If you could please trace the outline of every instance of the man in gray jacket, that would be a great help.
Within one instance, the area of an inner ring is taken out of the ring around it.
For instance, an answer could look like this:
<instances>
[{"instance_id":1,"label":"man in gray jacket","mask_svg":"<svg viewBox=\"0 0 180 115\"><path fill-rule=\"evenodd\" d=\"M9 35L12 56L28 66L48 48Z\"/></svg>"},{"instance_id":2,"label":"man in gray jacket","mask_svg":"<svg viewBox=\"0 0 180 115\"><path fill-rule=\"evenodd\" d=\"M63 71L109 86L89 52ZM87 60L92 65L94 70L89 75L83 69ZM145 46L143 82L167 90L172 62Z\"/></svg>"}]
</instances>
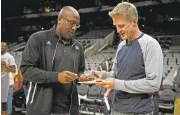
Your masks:
<instances>
[{"instance_id":1,"label":"man in gray jacket","mask_svg":"<svg viewBox=\"0 0 180 115\"><path fill-rule=\"evenodd\" d=\"M101 81L95 83L107 89L106 96L110 90L114 89L114 94L112 102L112 115L153 115L154 105L152 99L152 94L159 90L162 78L163 68L163 59L162 50L159 44L155 39L148 35L140 31L138 27L138 13L136 8L133 4L126 2L121 2L108 14L112 17L113 23L121 37L124 41L121 42L118 47L112 69L112 71L108 72L104 72L94 71L93 73L101 78L108 78Z\"/></svg>"},{"instance_id":2,"label":"man in gray jacket","mask_svg":"<svg viewBox=\"0 0 180 115\"><path fill-rule=\"evenodd\" d=\"M81 80L84 72L85 67L85 63L84 52L82 46L78 41L74 39L75 32L80 26L80 17L78 12L74 8L69 6L65 6L60 10L58 17L57 25L54 25L51 29L34 33L31 36L28 41L25 49L23 53L21 65L21 70L24 80L29 82L29 89L26 101L27 105L26 112L27 115L79 115L78 98L77 90L76 85L76 80L80 76Z\"/></svg>"}]
</instances>

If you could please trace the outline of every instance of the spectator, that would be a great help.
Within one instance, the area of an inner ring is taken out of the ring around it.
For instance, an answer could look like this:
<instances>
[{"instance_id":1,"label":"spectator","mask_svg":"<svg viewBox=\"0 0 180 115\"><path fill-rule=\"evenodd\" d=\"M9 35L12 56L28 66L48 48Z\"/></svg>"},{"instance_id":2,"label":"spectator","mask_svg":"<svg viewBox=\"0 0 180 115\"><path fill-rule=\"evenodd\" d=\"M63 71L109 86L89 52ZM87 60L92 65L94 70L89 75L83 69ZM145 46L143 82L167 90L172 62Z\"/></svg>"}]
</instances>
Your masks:
<instances>
[{"instance_id":1,"label":"spectator","mask_svg":"<svg viewBox=\"0 0 180 115\"><path fill-rule=\"evenodd\" d=\"M16 67L15 60L13 56L7 52L8 47L7 44L8 43L2 42L1 43L1 93L2 91L1 95L2 93L1 98L1 110L2 115L7 115L7 110L7 106L11 107L11 111L9 108L9 112L11 113L8 113L9 114L11 114L12 111L12 98L10 98L9 99L9 100L7 100L8 97L9 85L9 78L10 73L15 73L16 71ZM10 90L11 94L11 97L12 97L12 88L11 90L10 88L11 92ZM6 102L9 101L9 105L8 106Z\"/></svg>"}]
</instances>

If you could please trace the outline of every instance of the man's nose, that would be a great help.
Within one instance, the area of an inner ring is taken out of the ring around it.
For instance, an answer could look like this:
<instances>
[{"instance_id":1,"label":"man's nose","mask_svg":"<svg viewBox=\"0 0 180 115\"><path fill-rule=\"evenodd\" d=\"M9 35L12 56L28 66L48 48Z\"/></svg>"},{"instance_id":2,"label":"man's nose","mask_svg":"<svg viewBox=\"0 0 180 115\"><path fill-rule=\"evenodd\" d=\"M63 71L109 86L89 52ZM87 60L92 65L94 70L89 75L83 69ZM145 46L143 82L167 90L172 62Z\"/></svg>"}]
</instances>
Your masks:
<instances>
[{"instance_id":1,"label":"man's nose","mask_svg":"<svg viewBox=\"0 0 180 115\"><path fill-rule=\"evenodd\" d=\"M117 33L119 33L120 34L122 30L121 29L117 29Z\"/></svg>"},{"instance_id":2,"label":"man's nose","mask_svg":"<svg viewBox=\"0 0 180 115\"><path fill-rule=\"evenodd\" d=\"M72 25L72 30L76 31L77 30L77 26L75 24L73 27Z\"/></svg>"},{"instance_id":3,"label":"man's nose","mask_svg":"<svg viewBox=\"0 0 180 115\"><path fill-rule=\"evenodd\" d=\"M119 34L122 30L122 29L118 27L116 27L116 30Z\"/></svg>"}]
</instances>

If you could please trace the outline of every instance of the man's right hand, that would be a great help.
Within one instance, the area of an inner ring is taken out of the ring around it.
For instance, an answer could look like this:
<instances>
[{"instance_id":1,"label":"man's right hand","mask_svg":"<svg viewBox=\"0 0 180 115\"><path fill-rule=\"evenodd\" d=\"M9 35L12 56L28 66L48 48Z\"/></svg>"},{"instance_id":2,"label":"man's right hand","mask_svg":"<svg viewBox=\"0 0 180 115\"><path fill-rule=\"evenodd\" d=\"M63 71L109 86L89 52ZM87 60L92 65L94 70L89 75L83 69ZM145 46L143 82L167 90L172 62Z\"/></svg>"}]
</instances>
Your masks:
<instances>
[{"instance_id":1,"label":"man's right hand","mask_svg":"<svg viewBox=\"0 0 180 115\"><path fill-rule=\"evenodd\" d=\"M1 67L2 71L1 69L2 72L7 72L7 66L5 61L1 59Z\"/></svg>"},{"instance_id":2,"label":"man's right hand","mask_svg":"<svg viewBox=\"0 0 180 115\"><path fill-rule=\"evenodd\" d=\"M90 74L90 76L94 78L94 77L102 79L106 79L105 78L102 72L100 71L92 71Z\"/></svg>"},{"instance_id":3,"label":"man's right hand","mask_svg":"<svg viewBox=\"0 0 180 115\"><path fill-rule=\"evenodd\" d=\"M72 81L73 81L78 78L78 75L69 71L62 71L64 72L60 72L58 75L58 81L63 84L66 84L71 82Z\"/></svg>"}]
</instances>

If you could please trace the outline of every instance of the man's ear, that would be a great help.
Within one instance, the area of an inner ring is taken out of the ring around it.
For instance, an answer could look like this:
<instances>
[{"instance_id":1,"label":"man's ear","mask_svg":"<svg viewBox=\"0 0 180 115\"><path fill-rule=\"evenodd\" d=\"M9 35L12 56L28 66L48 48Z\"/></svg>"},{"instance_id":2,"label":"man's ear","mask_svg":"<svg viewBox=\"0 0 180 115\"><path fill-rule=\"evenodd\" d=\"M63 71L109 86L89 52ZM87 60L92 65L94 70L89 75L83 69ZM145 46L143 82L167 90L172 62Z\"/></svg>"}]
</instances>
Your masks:
<instances>
[{"instance_id":1,"label":"man's ear","mask_svg":"<svg viewBox=\"0 0 180 115\"><path fill-rule=\"evenodd\" d=\"M133 21L133 26L136 26L137 22L138 24L138 20L135 16L132 21Z\"/></svg>"}]
</instances>

